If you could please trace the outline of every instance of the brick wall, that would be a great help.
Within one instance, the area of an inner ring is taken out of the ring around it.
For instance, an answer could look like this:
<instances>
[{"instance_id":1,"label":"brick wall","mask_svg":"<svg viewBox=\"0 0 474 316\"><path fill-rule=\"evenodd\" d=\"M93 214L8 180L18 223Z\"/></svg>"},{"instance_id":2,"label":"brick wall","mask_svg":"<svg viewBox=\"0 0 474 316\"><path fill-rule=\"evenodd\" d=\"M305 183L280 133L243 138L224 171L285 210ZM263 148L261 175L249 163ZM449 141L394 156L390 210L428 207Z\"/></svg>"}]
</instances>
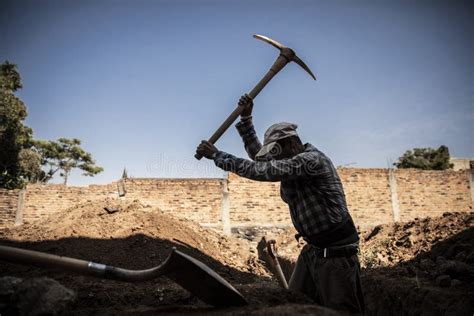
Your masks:
<instances>
[{"instance_id":1,"label":"brick wall","mask_svg":"<svg viewBox=\"0 0 474 316\"><path fill-rule=\"evenodd\" d=\"M243 178L229 172L229 187L228 185L230 204L230 220L233 226L253 226L257 224L264 225L290 225L291 221L287 205L280 199L280 183L268 182L257 182Z\"/></svg>"},{"instance_id":2,"label":"brick wall","mask_svg":"<svg viewBox=\"0 0 474 316\"><path fill-rule=\"evenodd\" d=\"M224 179L129 179L125 181L126 196L124 197L129 200L139 200L143 203L158 207L164 211L169 212L176 216L191 219L206 225L221 225L221 208L223 184Z\"/></svg>"},{"instance_id":3,"label":"brick wall","mask_svg":"<svg viewBox=\"0 0 474 316\"><path fill-rule=\"evenodd\" d=\"M451 211L467 212L472 211L472 200L470 189L469 171L422 171L414 169L394 170L400 217L400 221L407 221L417 217L438 216L444 212ZM368 169L342 168L338 170L346 195L347 204L356 224L361 227L366 227L395 221L394 217L388 169ZM281 200L279 194L279 183L259 183L230 174L229 180L231 224L235 226L242 226L291 225L291 220L288 213L287 206Z\"/></svg>"},{"instance_id":4,"label":"brick wall","mask_svg":"<svg viewBox=\"0 0 474 316\"><path fill-rule=\"evenodd\" d=\"M220 213L222 194L222 187L224 179L127 179L124 183L126 193L123 200L139 200L145 204L156 206L177 216L195 220L203 224L214 226L222 225ZM22 218L25 223L34 221L55 212L64 210L80 203L88 202L109 197L118 198L118 182L105 185L91 185L87 187L78 187L49 184L45 185L28 185L26 192ZM0 227L7 227L14 223L17 210L19 190L0 190Z\"/></svg>"},{"instance_id":5,"label":"brick wall","mask_svg":"<svg viewBox=\"0 0 474 316\"><path fill-rule=\"evenodd\" d=\"M227 179L127 179L124 183L126 193L122 200L139 200L143 203L158 207L177 216L195 220L200 223L221 228L229 223L231 227L254 226L292 226L286 204L281 201L279 194L279 183L256 182L230 174ZM471 183L469 171L422 171L410 169L395 170L392 179L396 185L389 181L389 171L385 169L366 169L344 168L338 170L343 183L349 208L357 225L363 227L394 221L394 211L393 196L397 197L400 220L405 221L416 217L435 216L447 211L456 211L467 212L472 211ZM86 187L67 187L60 185L29 185L24 193L23 222L30 222L52 213L66 209L80 203L110 197L118 198L118 182L105 185L93 185ZM0 228L13 225L17 213L19 190L0 190ZM223 203L223 190L226 183L228 188L228 203ZM229 204L228 210L222 207Z\"/></svg>"},{"instance_id":6,"label":"brick wall","mask_svg":"<svg viewBox=\"0 0 474 316\"><path fill-rule=\"evenodd\" d=\"M8 190L0 189L0 227L6 227L14 225L18 202L19 192L21 190Z\"/></svg>"},{"instance_id":7,"label":"brick wall","mask_svg":"<svg viewBox=\"0 0 474 316\"><path fill-rule=\"evenodd\" d=\"M341 168L338 172L343 185L349 210L356 224L362 227L391 222L393 218L390 189L388 178L388 169L363 169Z\"/></svg>"},{"instance_id":8,"label":"brick wall","mask_svg":"<svg viewBox=\"0 0 474 316\"><path fill-rule=\"evenodd\" d=\"M30 222L44 217L55 212L69 208L80 203L88 202L108 197L117 197L117 188L116 183L105 185L91 185L87 187L78 187L59 185L47 184L49 185L28 185L26 190L23 214L23 222Z\"/></svg>"},{"instance_id":9,"label":"brick wall","mask_svg":"<svg viewBox=\"0 0 474 316\"><path fill-rule=\"evenodd\" d=\"M472 211L472 202L470 192L469 170L465 171L430 171L408 170L397 170L396 175L400 208L401 220L406 221L417 217L438 216L447 211Z\"/></svg>"}]
</instances>

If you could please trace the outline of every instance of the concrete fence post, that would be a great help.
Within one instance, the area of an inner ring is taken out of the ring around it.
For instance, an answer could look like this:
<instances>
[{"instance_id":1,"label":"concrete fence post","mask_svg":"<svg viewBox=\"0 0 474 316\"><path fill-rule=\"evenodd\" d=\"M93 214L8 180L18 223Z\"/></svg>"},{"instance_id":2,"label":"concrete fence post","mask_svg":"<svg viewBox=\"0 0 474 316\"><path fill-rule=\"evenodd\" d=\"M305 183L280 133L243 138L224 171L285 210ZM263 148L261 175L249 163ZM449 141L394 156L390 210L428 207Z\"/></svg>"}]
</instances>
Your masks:
<instances>
[{"instance_id":1,"label":"concrete fence post","mask_svg":"<svg viewBox=\"0 0 474 316\"><path fill-rule=\"evenodd\" d=\"M126 192L126 187L124 179L122 177L117 183L117 187L118 195L119 197L123 197L125 196L127 191Z\"/></svg>"},{"instance_id":2,"label":"concrete fence post","mask_svg":"<svg viewBox=\"0 0 474 316\"><path fill-rule=\"evenodd\" d=\"M392 212L394 222L396 222L400 221L400 211L398 197L397 181L396 180L395 171L393 168L389 168L389 184L391 196Z\"/></svg>"},{"instance_id":3,"label":"concrete fence post","mask_svg":"<svg viewBox=\"0 0 474 316\"><path fill-rule=\"evenodd\" d=\"M23 224L23 213L25 201L26 194L26 190L24 189L23 189L19 191L17 208L15 217L15 221L14 226L18 226Z\"/></svg>"},{"instance_id":4,"label":"concrete fence post","mask_svg":"<svg viewBox=\"0 0 474 316\"><path fill-rule=\"evenodd\" d=\"M474 208L474 169L470 169L468 172L469 182L470 187L471 203L471 207Z\"/></svg>"},{"instance_id":5,"label":"concrete fence post","mask_svg":"<svg viewBox=\"0 0 474 316\"><path fill-rule=\"evenodd\" d=\"M226 171L226 173L223 180L222 178L222 194L221 213L222 227L224 234L229 235L231 235L231 231L230 210L230 204L228 186L228 174Z\"/></svg>"}]
</instances>

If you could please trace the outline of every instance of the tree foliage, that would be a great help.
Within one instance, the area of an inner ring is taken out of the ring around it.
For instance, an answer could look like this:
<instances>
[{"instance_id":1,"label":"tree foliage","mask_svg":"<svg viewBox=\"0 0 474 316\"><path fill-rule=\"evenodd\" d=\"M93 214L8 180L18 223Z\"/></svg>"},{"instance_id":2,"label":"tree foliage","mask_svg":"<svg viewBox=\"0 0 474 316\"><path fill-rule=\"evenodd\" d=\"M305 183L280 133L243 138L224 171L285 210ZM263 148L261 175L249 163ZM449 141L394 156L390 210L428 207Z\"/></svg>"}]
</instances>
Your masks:
<instances>
[{"instance_id":1,"label":"tree foliage","mask_svg":"<svg viewBox=\"0 0 474 316\"><path fill-rule=\"evenodd\" d=\"M409 150L404 153L403 156L399 157L398 162L393 164L398 168L414 168L426 170L445 170L453 167L453 164L450 163L450 157L449 150L447 146L442 145L438 149L428 148L414 148L413 150Z\"/></svg>"},{"instance_id":2,"label":"tree foliage","mask_svg":"<svg viewBox=\"0 0 474 316\"><path fill-rule=\"evenodd\" d=\"M26 105L14 94L22 87L21 78L16 66L7 61L0 65L0 188L14 189L23 187L26 183L37 182L47 182L59 171L64 180L65 185L72 169L78 168L84 171L83 175L92 176L104 170L100 167L96 166L91 154L80 148L81 140L61 138L56 142L52 141L38 141L33 139L33 130L23 123L28 115ZM47 172L43 171L42 166L50 168Z\"/></svg>"},{"instance_id":3,"label":"tree foliage","mask_svg":"<svg viewBox=\"0 0 474 316\"><path fill-rule=\"evenodd\" d=\"M83 171L83 175L88 176L93 176L103 171L103 167L96 166L91 154L87 152L80 147L81 141L75 138L71 139L63 138L59 138L57 142L53 141L44 141L38 140L34 141L34 146L42 158L42 165L46 166L50 169L46 172L44 181L48 181L50 179L58 172L64 180L64 184L66 185L70 174L73 169L77 168Z\"/></svg>"},{"instance_id":4,"label":"tree foliage","mask_svg":"<svg viewBox=\"0 0 474 316\"><path fill-rule=\"evenodd\" d=\"M0 171L0 187L13 189L21 187L32 178L37 178L42 173L38 159L34 159L30 160L34 155L30 149L32 145L32 130L24 124L27 114L27 110L25 105L14 93L22 88L21 78L16 66L7 61L0 65Z\"/></svg>"}]
</instances>

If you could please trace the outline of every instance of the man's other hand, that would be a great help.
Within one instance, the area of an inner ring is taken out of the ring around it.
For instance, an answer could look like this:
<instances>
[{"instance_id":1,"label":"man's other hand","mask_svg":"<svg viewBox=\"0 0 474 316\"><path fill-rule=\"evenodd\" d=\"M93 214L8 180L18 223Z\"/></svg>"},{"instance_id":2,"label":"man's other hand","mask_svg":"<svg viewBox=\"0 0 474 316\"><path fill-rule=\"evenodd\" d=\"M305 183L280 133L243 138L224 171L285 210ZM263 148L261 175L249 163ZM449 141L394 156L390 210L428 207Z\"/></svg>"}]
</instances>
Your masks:
<instances>
[{"instance_id":1,"label":"man's other hand","mask_svg":"<svg viewBox=\"0 0 474 316\"><path fill-rule=\"evenodd\" d=\"M213 159L213 156L218 150L214 145L209 142L205 140L202 140L201 144L198 146L196 152L200 155L209 159Z\"/></svg>"},{"instance_id":2,"label":"man's other hand","mask_svg":"<svg viewBox=\"0 0 474 316\"><path fill-rule=\"evenodd\" d=\"M243 111L241 113L241 117L247 117L252 115L253 105L253 101L251 97L247 94L244 94L240 99L238 105L241 106L245 107Z\"/></svg>"}]
</instances>

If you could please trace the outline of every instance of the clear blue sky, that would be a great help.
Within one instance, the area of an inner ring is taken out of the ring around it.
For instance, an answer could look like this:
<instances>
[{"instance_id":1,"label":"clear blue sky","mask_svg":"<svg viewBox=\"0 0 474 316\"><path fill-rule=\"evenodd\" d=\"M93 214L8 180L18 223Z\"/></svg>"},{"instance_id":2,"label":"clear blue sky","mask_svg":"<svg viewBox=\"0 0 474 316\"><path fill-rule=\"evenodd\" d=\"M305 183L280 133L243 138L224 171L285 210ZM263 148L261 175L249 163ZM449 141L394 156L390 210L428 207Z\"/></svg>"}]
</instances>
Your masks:
<instances>
[{"instance_id":1,"label":"clear blue sky","mask_svg":"<svg viewBox=\"0 0 474 316\"><path fill-rule=\"evenodd\" d=\"M37 139L78 138L105 171L92 179L74 173L69 184L107 183L119 178L124 167L134 177L220 177L223 173L209 161L193 159L195 148L201 139L208 138L234 108L241 94L248 92L265 73L278 55L276 49L251 37L256 33L266 35L293 48L319 78L315 82L295 64L288 65L255 100L254 121L260 136L271 123L286 121L297 123L302 141L311 143L330 156L335 164L359 167L385 167L410 148L448 146L453 156L474 156L473 126L474 120L473 1L125 1L4 1L0 2L0 59L17 63L25 85L19 95L28 106L29 114L27 121ZM239 155L245 155L236 129L232 128L216 143L219 149Z\"/></svg>"}]
</instances>

